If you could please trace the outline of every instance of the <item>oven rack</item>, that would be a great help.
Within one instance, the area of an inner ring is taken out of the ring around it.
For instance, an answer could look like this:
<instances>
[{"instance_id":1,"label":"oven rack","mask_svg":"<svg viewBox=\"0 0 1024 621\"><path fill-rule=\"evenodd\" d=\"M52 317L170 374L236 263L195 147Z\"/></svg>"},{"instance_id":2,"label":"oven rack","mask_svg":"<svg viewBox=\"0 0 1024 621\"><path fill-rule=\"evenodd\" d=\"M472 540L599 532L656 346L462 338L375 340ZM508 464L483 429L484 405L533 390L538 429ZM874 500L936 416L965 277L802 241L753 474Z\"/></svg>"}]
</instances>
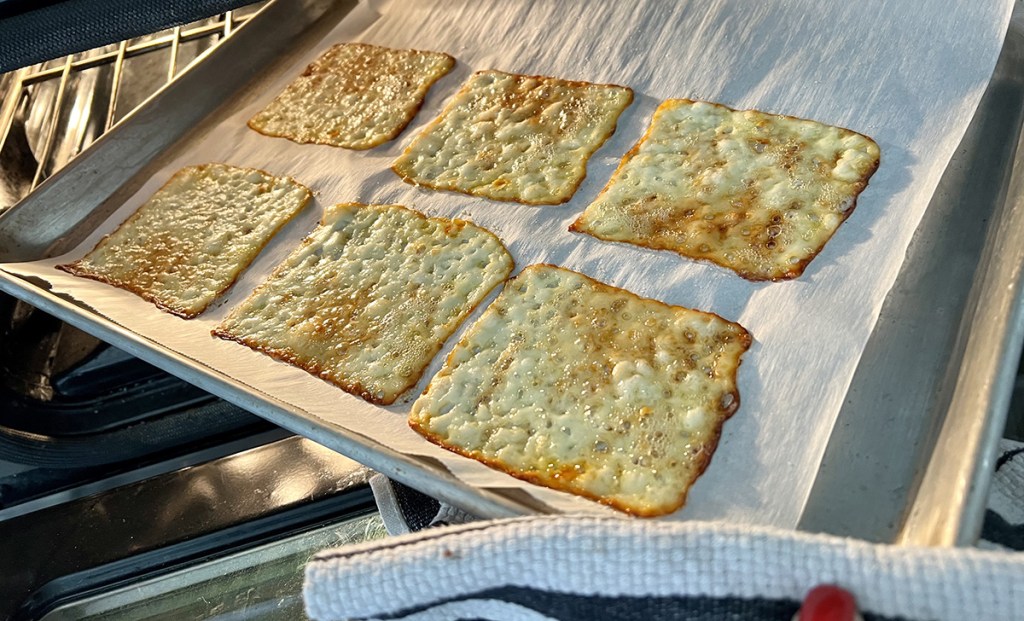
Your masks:
<instances>
[{"instance_id":1,"label":"oven rack","mask_svg":"<svg viewBox=\"0 0 1024 621\"><path fill-rule=\"evenodd\" d=\"M22 178L10 184L16 187L15 197L6 204L0 203L0 214L30 192L141 105L147 97L215 48L251 17L265 1L168 30L79 53L0 75L0 92L4 93L0 108L0 152L9 155L0 159L0 168L8 168L8 174L21 174ZM150 74L164 78L147 82L144 88L136 88L130 106L119 105L124 88L126 60L147 56L147 69ZM35 161L34 170L28 171L25 166L4 166L18 148ZM20 127L35 108L45 110L45 117L27 127ZM30 153L25 153L16 136L19 131L25 131Z\"/></svg>"}]
</instances>

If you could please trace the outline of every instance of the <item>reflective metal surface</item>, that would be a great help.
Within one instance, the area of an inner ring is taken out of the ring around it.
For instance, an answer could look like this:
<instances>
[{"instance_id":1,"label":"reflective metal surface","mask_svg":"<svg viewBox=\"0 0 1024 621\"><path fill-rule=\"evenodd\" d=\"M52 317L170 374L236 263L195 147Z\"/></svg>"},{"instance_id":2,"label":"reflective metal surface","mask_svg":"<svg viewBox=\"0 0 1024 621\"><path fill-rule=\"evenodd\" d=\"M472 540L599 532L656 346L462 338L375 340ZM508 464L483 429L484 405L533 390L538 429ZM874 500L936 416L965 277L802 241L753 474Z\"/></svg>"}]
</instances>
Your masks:
<instances>
[{"instance_id":1,"label":"reflective metal surface","mask_svg":"<svg viewBox=\"0 0 1024 621\"><path fill-rule=\"evenodd\" d=\"M91 587L125 577L132 577L196 555L208 555L212 536L235 529L242 531L241 539L287 527L290 523L274 524L275 517L303 509L311 510L324 505L324 501L362 488L362 504L371 498L365 487L367 472L362 466L304 438L291 438L66 502L0 521L0 540L6 542L0 563L0 618L29 617L68 588Z\"/></svg>"},{"instance_id":2,"label":"reflective metal surface","mask_svg":"<svg viewBox=\"0 0 1024 621\"><path fill-rule=\"evenodd\" d=\"M228 619L293 620L306 619L303 609L302 594L303 570L309 559L320 550L382 538L387 534L380 516L375 513L345 521L202 565L126 586L106 593L64 605L43 617L43 621L102 619L106 621L145 619Z\"/></svg>"},{"instance_id":3,"label":"reflective metal surface","mask_svg":"<svg viewBox=\"0 0 1024 621\"><path fill-rule=\"evenodd\" d=\"M1024 227L1012 217L1013 205L1006 200L1011 172L1019 167L1017 141L1024 113L1024 23L1013 22L991 82L974 119L938 187L907 252L906 262L886 301L849 390L799 527L879 541L895 541L906 527L903 542L942 545L973 542L980 531L984 494L970 504L957 488L988 479L993 469L979 451L995 450L1008 405L1002 399L1011 392L1019 358L1012 351L1021 343L1021 333L1006 322L1017 307L1006 297L1020 282L1014 253L1007 253L996 238L1009 234L1024 248ZM942 534L926 535L907 521L911 505L940 518ZM929 494L917 491L933 454L943 472L932 470L936 488ZM965 349L977 329L991 330L984 345ZM1011 269L983 286L985 270L994 265ZM935 442L943 429L957 439L945 446ZM979 371L958 388L958 375L966 370ZM951 431L966 422L976 428ZM993 322L988 316L995 311L1003 319ZM958 401L953 401L954 389L962 391Z\"/></svg>"},{"instance_id":4,"label":"reflective metal surface","mask_svg":"<svg viewBox=\"0 0 1024 621\"><path fill-rule=\"evenodd\" d=\"M256 9L256 5L190 24L25 68L3 76L0 86L3 97L0 116L0 212L13 205L132 111L155 90L169 81L248 19Z\"/></svg>"}]
</instances>

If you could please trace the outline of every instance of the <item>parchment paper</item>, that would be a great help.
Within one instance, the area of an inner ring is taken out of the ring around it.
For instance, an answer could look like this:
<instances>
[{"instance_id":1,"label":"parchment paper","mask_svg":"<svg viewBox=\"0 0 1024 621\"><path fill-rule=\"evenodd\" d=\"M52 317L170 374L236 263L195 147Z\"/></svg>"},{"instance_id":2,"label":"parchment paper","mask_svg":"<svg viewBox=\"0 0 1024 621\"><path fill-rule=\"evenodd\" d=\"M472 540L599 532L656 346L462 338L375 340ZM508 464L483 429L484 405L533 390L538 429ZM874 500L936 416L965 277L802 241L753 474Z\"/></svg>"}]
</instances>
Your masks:
<instances>
[{"instance_id":1,"label":"parchment paper","mask_svg":"<svg viewBox=\"0 0 1024 621\"><path fill-rule=\"evenodd\" d=\"M160 172L76 250L59 259L3 267L18 274L38 276L116 322L314 415L408 453L434 456L467 482L480 486L522 487L558 510L611 511L594 503L526 484L430 445L408 429L404 420L411 398L420 393L459 335L450 340L404 403L388 408L373 407L295 368L209 335L210 329L281 261L318 220L322 206L338 202L397 203L434 215L465 218L491 229L506 243L520 268L539 261L559 264L647 297L716 313L743 324L756 338L738 375L742 406L725 427L717 453L676 518L711 518L795 527L859 358L911 238L948 160L962 137L993 70L1012 8L1011 0L987 3L784 0L754 2L722 0L607 2L512 2L480 1L400 3L356 9L310 54L248 106L212 131L202 144ZM797 281L751 284L723 269L656 252L568 233L567 227L595 197L626 150L640 138L657 103L669 97L693 98L807 118L847 127L873 137L881 146L882 162L853 215ZM401 182L388 167L412 137L432 118L472 71L489 68L627 85L637 94L613 138L592 157L585 182L570 202L562 206L530 207L417 188ZM218 161L290 175L313 188L318 201L274 240L226 297L198 319L186 321L161 312L127 292L53 270L55 264L80 257L120 223L181 166ZM344 40L449 52L458 59L457 69L434 86L414 123L393 143L365 152L297 144L251 132L244 123L326 46Z\"/></svg>"}]
</instances>

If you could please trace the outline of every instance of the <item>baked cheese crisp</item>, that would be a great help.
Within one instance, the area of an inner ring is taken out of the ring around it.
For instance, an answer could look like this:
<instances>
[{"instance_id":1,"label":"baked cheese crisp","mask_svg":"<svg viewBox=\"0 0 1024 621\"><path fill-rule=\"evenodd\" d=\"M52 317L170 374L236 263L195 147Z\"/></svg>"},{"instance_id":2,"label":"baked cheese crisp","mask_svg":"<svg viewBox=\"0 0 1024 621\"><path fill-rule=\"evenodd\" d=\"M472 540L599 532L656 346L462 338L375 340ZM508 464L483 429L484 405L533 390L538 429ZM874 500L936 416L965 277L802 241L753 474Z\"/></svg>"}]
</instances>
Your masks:
<instances>
[{"instance_id":1,"label":"baked cheese crisp","mask_svg":"<svg viewBox=\"0 0 1024 621\"><path fill-rule=\"evenodd\" d=\"M236 341L304 369L374 404L390 404L416 383L437 351L474 307L512 272L513 260L499 239L488 231L465 221L431 218L397 205L368 206L352 203L328 207L320 225L285 262L213 331L215 335Z\"/></svg>"},{"instance_id":2,"label":"baked cheese crisp","mask_svg":"<svg viewBox=\"0 0 1024 621\"><path fill-rule=\"evenodd\" d=\"M547 77L519 75L493 71L482 71L473 75L440 115L418 135L391 168L406 181L439 190L449 190L499 200L535 204L558 204L569 200L585 176L587 159L613 134L619 116L632 100L632 89L620 86L570 81Z\"/></svg>"},{"instance_id":3,"label":"baked cheese crisp","mask_svg":"<svg viewBox=\"0 0 1024 621\"><path fill-rule=\"evenodd\" d=\"M311 200L311 193L306 187L287 177L275 177L263 171L213 163L185 168L178 172L140 208L82 259L58 268L76 275L108 283L134 293L171 313L187 318L200 314L222 293L229 288L275 234Z\"/></svg>"},{"instance_id":4,"label":"baked cheese crisp","mask_svg":"<svg viewBox=\"0 0 1024 621\"><path fill-rule=\"evenodd\" d=\"M784 280L798 277L855 208L856 200L879 164L880 150L873 140L850 130L801 119L752 111L737 111L721 105L682 99L665 101L656 112L646 135L624 158L605 189L569 229L604 239L677 252L683 256L715 262L750 280Z\"/></svg>"},{"instance_id":5,"label":"baked cheese crisp","mask_svg":"<svg viewBox=\"0 0 1024 621\"><path fill-rule=\"evenodd\" d=\"M588 497L635 515L654 516L670 513L683 505L689 488L706 468L717 445L722 424L739 406L736 376L741 357L752 341L745 328L714 315L664 304L598 282L578 273L547 265L533 265L512 280L454 348L444 366L412 408L409 424L432 442L534 483Z\"/></svg>"},{"instance_id":6,"label":"baked cheese crisp","mask_svg":"<svg viewBox=\"0 0 1024 621\"><path fill-rule=\"evenodd\" d=\"M395 138L417 113L429 88L452 69L456 61L445 53L392 49L365 44L335 44L315 61L270 104L248 122L251 128L266 135L287 138L298 143L314 143L360 150L372 148Z\"/></svg>"}]
</instances>

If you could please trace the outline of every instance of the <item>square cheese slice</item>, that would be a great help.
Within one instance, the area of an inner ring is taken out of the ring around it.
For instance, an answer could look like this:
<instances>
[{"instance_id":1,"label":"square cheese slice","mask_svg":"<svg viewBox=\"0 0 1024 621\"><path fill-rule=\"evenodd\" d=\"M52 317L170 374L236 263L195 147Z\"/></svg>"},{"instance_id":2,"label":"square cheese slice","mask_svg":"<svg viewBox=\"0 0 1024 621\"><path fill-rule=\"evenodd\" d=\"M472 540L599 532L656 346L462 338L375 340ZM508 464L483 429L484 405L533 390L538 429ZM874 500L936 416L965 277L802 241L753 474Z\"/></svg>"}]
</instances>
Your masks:
<instances>
[{"instance_id":1,"label":"square cheese slice","mask_svg":"<svg viewBox=\"0 0 1024 621\"><path fill-rule=\"evenodd\" d=\"M482 70L473 75L440 115L418 135L391 168L406 181L439 190L449 190L492 199L532 204L559 204L569 200L585 176L587 159L614 133L619 115L632 101L632 90L626 87Z\"/></svg>"},{"instance_id":2,"label":"square cheese slice","mask_svg":"<svg viewBox=\"0 0 1024 621\"><path fill-rule=\"evenodd\" d=\"M397 205L362 205L352 203L328 207L322 221L293 254L213 331L215 335L236 341L308 371L374 404L390 404L417 382L434 355L476 305L512 272L513 260L499 239L488 231L465 221L431 218Z\"/></svg>"},{"instance_id":3,"label":"square cheese slice","mask_svg":"<svg viewBox=\"0 0 1024 621\"><path fill-rule=\"evenodd\" d=\"M298 143L314 143L360 150L374 147L395 138L417 113L429 88L454 67L455 60L445 53L386 48L367 44L352 43L335 45L322 54L272 102L248 122L251 128L266 135L287 138Z\"/></svg>"},{"instance_id":4,"label":"square cheese slice","mask_svg":"<svg viewBox=\"0 0 1024 621\"><path fill-rule=\"evenodd\" d=\"M306 187L288 177L276 177L263 171L214 163L185 168L178 172L140 208L82 259L58 268L76 275L102 281L132 292L173 314L190 318L202 313L214 299L229 288L275 234L311 200L311 193Z\"/></svg>"},{"instance_id":5,"label":"square cheese slice","mask_svg":"<svg viewBox=\"0 0 1024 621\"><path fill-rule=\"evenodd\" d=\"M591 498L638 516L655 516L670 513L683 505L689 488L706 468L717 445L722 424L739 406L736 376L741 356L752 342L745 328L712 314L669 305L597 282L579 273L547 265L533 265L511 281L452 351L446 363L411 409L409 424L430 441L528 481Z\"/></svg>"},{"instance_id":6,"label":"square cheese slice","mask_svg":"<svg viewBox=\"0 0 1024 621\"><path fill-rule=\"evenodd\" d=\"M664 101L655 113L645 136L624 158L605 189L569 229L607 240L673 251L687 257L709 261L732 270L748 280L784 280L798 277L855 207L856 200L879 164L880 151L874 140L852 131L807 120L752 111L739 111L717 104L682 99Z\"/></svg>"}]
</instances>

